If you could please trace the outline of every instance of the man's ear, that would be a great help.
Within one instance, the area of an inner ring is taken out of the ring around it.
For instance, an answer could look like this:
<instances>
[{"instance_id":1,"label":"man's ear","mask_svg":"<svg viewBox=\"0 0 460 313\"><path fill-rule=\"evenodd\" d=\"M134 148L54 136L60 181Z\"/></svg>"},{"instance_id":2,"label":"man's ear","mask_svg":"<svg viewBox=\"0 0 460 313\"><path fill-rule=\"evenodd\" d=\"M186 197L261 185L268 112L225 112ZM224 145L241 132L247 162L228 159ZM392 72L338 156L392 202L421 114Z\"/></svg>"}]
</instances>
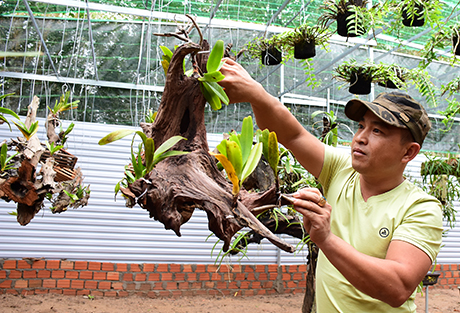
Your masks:
<instances>
[{"instance_id":1,"label":"man's ear","mask_svg":"<svg viewBox=\"0 0 460 313\"><path fill-rule=\"evenodd\" d=\"M420 144L419 144L415 142L411 142L407 144L406 149L407 149L406 152L403 157L402 161L407 164L409 162L415 158L419 152L421 148Z\"/></svg>"}]
</instances>

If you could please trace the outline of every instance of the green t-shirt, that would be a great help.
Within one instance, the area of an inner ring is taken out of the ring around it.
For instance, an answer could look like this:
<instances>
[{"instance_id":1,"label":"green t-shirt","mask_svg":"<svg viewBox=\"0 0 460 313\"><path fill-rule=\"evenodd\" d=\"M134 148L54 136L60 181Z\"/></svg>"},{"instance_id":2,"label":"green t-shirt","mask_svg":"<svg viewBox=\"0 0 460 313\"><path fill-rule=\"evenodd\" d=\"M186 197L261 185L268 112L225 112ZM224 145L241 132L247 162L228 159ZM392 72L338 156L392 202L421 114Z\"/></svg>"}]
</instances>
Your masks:
<instances>
[{"instance_id":1,"label":"green t-shirt","mask_svg":"<svg viewBox=\"0 0 460 313\"><path fill-rule=\"evenodd\" d=\"M440 202L406 180L395 188L383 194L371 197L365 202L361 193L359 175L351 166L351 156L339 152L334 148L326 146L324 165L319 178L324 190L324 194L328 202L332 206L331 221L331 231L359 251L367 255L384 259L390 242L395 239L410 243L422 250L434 261L439 251L442 239L442 208ZM351 285L343 276L328 260L320 251L317 265L316 278L317 313L348 312L415 312L414 293L400 308L393 308L388 304L364 294Z\"/></svg>"}]
</instances>

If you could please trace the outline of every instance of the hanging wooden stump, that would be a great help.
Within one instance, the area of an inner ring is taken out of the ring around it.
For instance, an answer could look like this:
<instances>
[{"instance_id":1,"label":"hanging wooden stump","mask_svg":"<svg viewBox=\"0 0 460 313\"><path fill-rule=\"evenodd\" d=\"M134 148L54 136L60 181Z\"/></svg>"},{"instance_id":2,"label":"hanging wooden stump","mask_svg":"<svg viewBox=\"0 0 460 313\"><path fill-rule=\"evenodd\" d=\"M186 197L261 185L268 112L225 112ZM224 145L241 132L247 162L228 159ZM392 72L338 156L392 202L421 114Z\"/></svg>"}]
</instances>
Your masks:
<instances>
[{"instance_id":1,"label":"hanging wooden stump","mask_svg":"<svg viewBox=\"0 0 460 313\"><path fill-rule=\"evenodd\" d=\"M63 149L62 149L52 154L55 162L53 168L56 173L55 180L56 182L60 182L74 179L76 176L76 172L74 168L78 158ZM50 153L47 149L42 155L40 161L44 163L50 157Z\"/></svg>"},{"instance_id":2,"label":"hanging wooden stump","mask_svg":"<svg viewBox=\"0 0 460 313\"><path fill-rule=\"evenodd\" d=\"M304 40L299 42L294 45L294 58L297 59L306 59L314 57L316 54L316 50L315 41L308 41Z\"/></svg>"},{"instance_id":3,"label":"hanging wooden stump","mask_svg":"<svg viewBox=\"0 0 460 313\"><path fill-rule=\"evenodd\" d=\"M350 29L348 26L349 21L347 19L348 17L353 15L353 13L348 11L345 12L345 13L337 15L337 32L340 36L347 37L355 37L359 36L363 34L367 31L363 26L358 24L355 28L355 25L350 25ZM352 31L350 30L355 30L353 29L357 29L357 32ZM356 20L351 22L356 23Z\"/></svg>"},{"instance_id":4,"label":"hanging wooden stump","mask_svg":"<svg viewBox=\"0 0 460 313\"><path fill-rule=\"evenodd\" d=\"M403 18L402 22L404 26L411 27L420 27L424 25L425 23L424 14L424 10L423 5L416 3L415 5L414 12L413 16L409 16L408 11L409 10L405 7L402 8L402 18Z\"/></svg>"},{"instance_id":5,"label":"hanging wooden stump","mask_svg":"<svg viewBox=\"0 0 460 313\"><path fill-rule=\"evenodd\" d=\"M372 79L370 79L361 74L353 74L350 80L349 92L353 94L369 94L371 90L371 87Z\"/></svg>"},{"instance_id":6,"label":"hanging wooden stump","mask_svg":"<svg viewBox=\"0 0 460 313\"><path fill-rule=\"evenodd\" d=\"M262 64L267 66L276 65L280 64L282 59L282 52L275 47L269 47L268 49L261 51L261 56Z\"/></svg>"},{"instance_id":7,"label":"hanging wooden stump","mask_svg":"<svg viewBox=\"0 0 460 313\"><path fill-rule=\"evenodd\" d=\"M208 228L224 242L223 248L226 252L235 233L244 227L248 227L280 248L289 252L294 252L294 247L276 236L251 213L250 209L266 204L273 204L277 202L276 185L263 193L240 192L238 199L234 199L231 184L216 167L216 159L209 154L204 117L204 113L206 101L201 92L197 77L184 75L183 64L184 59L189 53L193 55L203 49L208 50L209 46L188 43L176 48L169 66L164 91L154 124L141 123L143 132L154 140L155 146L159 146L173 136L179 135L188 139L177 143L172 149L189 152L188 154L167 158L157 164L153 170L141 179L120 190L128 199L128 204L133 207L136 203L149 212L150 217L163 223L166 229L171 229L181 237L180 227L190 219L195 209L205 210L209 221ZM200 53L196 58L196 65L202 69L206 68L206 55Z\"/></svg>"}]
</instances>

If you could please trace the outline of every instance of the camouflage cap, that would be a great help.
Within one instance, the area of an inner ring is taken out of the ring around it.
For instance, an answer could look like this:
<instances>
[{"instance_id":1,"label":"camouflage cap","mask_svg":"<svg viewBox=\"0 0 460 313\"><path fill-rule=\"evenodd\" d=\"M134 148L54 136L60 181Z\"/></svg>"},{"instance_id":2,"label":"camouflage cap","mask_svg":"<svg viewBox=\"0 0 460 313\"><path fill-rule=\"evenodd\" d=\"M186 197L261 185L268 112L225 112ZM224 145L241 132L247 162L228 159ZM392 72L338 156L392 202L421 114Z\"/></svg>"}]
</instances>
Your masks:
<instances>
[{"instance_id":1,"label":"camouflage cap","mask_svg":"<svg viewBox=\"0 0 460 313\"><path fill-rule=\"evenodd\" d=\"M358 99L352 99L346 104L345 111L346 116L355 121L360 121L368 109L385 122L396 127L409 129L414 138L417 143L422 144L431 126L428 115L423 106L407 94L396 92L386 93L388 92L382 92L371 102L369 102Z\"/></svg>"}]
</instances>

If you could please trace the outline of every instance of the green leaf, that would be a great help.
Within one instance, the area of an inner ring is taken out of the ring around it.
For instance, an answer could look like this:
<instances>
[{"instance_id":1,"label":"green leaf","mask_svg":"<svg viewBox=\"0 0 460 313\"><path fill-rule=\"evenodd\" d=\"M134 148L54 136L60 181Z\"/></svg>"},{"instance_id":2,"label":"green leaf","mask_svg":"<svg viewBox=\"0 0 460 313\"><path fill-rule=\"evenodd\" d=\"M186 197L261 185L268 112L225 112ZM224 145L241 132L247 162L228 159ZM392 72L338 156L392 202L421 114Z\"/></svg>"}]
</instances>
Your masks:
<instances>
[{"instance_id":1,"label":"green leaf","mask_svg":"<svg viewBox=\"0 0 460 313\"><path fill-rule=\"evenodd\" d=\"M167 140L156 150L154 155L154 159L159 158L164 152L168 150L181 140L188 140L184 137L180 136L173 136Z\"/></svg>"},{"instance_id":2,"label":"green leaf","mask_svg":"<svg viewBox=\"0 0 460 313\"><path fill-rule=\"evenodd\" d=\"M246 164L247 161L252 148L254 132L253 127L253 123L252 118L253 117L249 116L243 119L242 128L240 139L240 140L242 155L243 164Z\"/></svg>"},{"instance_id":3,"label":"green leaf","mask_svg":"<svg viewBox=\"0 0 460 313\"><path fill-rule=\"evenodd\" d=\"M121 130L117 130L113 132L110 133L101 139L100 140L98 143L99 145L103 145L116 141L125 137L130 134L131 134L135 132L134 130L122 129Z\"/></svg>"},{"instance_id":4,"label":"green leaf","mask_svg":"<svg viewBox=\"0 0 460 313\"><path fill-rule=\"evenodd\" d=\"M145 145L146 145L147 137L142 131L136 131L135 133L140 136L144 144Z\"/></svg>"},{"instance_id":5,"label":"green leaf","mask_svg":"<svg viewBox=\"0 0 460 313\"><path fill-rule=\"evenodd\" d=\"M263 146L263 154L268 161L269 156L268 145L269 133L270 133L268 129L266 129L262 131L259 137L259 142L262 142Z\"/></svg>"},{"instance_id":6,"label":"green leaf","mask_svg":"<svg viewBox=\"0 0 460 313\"><path fill-rule=\"evenodd\" d=\"M220 153L221 154L225 156L226 158L227 156L227 140L225 139L223 140L222 140L220 144L218 144L216 148L217 148Z\"/></svg>"},{"instance_id":7,"label":"green leaf","mask_svg":"<svg viewBox=\"0 0 460 313\"><path fill-rule=\"evenodd\" d=\"M209 56L206 66L207 72L210 73L216 71L219 67L224 54L224 43L222 40L218 40L215 44Z\"/></svg>"},{"instance_id":8,"label":"green leaf","mask_svg":"<svg viewBox=\"0 0 460 313\"><path fill-rule=\"evenodd\" d=\"M211 106L212 110L216 111L222 108L222 106L220 98L214 93L210 87L207 82L202 82L200 85L201 90L204 96L207 101Z\"/></svg>"},{"instance_id":9,"label":"green leaf","mask_svg":"<svg viewBox=\"0 0 460 313\"><path fill-rule=\"evenodd\" d=\"M214 82L218 82L224 79L226 77L219 71L215 71L213 72L204 74L203 77L198 78L199 81Z\"/></svg>"},{"instance_id":10,"label":"green leaf","mask_svg":"<svg viewBox=\"0 0 460 313\"><path fill-rule=\"evenodd\" d=\"M1 170L3 171L6 166L7 152L7 145L6 143L1 146L0 155L0 162Z\"/></svg>"},{"instance_id":11,"label":"green leaf","mask_svg":"<svg viewBox=\"0 0 460 313\"><path fill-rule=\"evenodd\" d=\"M170 62L173 55L173 53L170 49L165 46L160 46L160 48L162 51L164 55L161 57L165 60L169 62L168 63Z\"/></svg>"},{"instance_id":12,"label":"green leaf","mask_svg":"<svg viewBox=\"0 0 460 313\"><path fill-rule=\"evenodd\" d=\"M229 99L225 92L221 86L215 82L203 82L204 84L208 86L211 91L216 95L217 95L222 102L223 103L227 105L229 104Z\"/></svg>"},{"instance_id":13,"label":"green leaf","mask_svg":"<svg viewBox=\"0 0 460 313\"><path fill-rule=\"evenodd\" d=\"M154 140L151 138L146 138L146 141L144 142L145 150L145 160L146 168L147 172L149 172L153 169L154 163L154 153L155 149L154 144Z\"/></svg>"},{"instance_id":14,"label":"green leaf","mask_svg":"<svg viewBox=\"0 0 460 313\"><path fill-rule=\"evenodd\" d=\"M20 121L17 122L13 121L13 122L21 132L28 141L34 134L35 134L38 129L38 121L35 122L31 124L29 128L22 122Z\"/></svg>"},{"instance_id":15,"label":"green leaf","mask_svg":"<svg viewBox=\"0 0 460 313\"><path fill-rule=\"evenodd\" d=\"M258 164L260 160L260 158L262 154L262 150L263 148L261 143L256 143L258 144L254 145L249 156L248 161L244 167L241 177L240 184L242 184L247 177L254 171Z\"/></svg>"},{"instance_id":16,"label":"green leaf","mask_svg":"<svg viewBox=\"0 0 460 313\"><path fill-rule=\"evenodd\" d=\"M9 109L2 107L0 107L0 113L4 114L8 114L11 115L17 119L20 119L18 115L13 111ZM12 95L14 94L6 94L8 95L3 95L5 96ZM0 99L1 101L1 97Z\"/></svg>"},{"instance_id":17,"label":"green leaf","mask_svg":"<svg viewBox=\"0 0 460 313\"><path fill-rule=\"evenodd\" d=\"M237 176L240 181L243 168L243 165L242 154L240 146L236 142L232 141L228 141L227 146L227 156L234 168Z\"/></svg>"},{"instance_id":18,"label":"green leaf","mask_svg":"<svg viewBox=\"0 0 460 313\"><path fill-rule=\"evenodd\" d=\"M67 190L63 190L66 195L70 197L73 201L78 201L79 199L76 195L68 192Z\"/></svg>"},{"instance_id":19,"label":"green leaf","mask_svg":"<svg viewBox=\"0 0 460 313\"><path fill-rule=\"evenodd\" d=\"M191 152L185 151L167 151L160 156L154 160L153 166L154 166L161 161L169 157L174 156L189 154Z\"/></svg>"},{"instance_id":20,"label":"green leaf","mask_svg":"<svg viewBox=\"0 0 460 313\"><path fill-rule=\"evenodd\" d=\"M267 160L275 175L275 177L277 177L278 165L280 157L277 137L275 132L270 132L268 140L268 156Z\"/></svg>"}]
</instances>

